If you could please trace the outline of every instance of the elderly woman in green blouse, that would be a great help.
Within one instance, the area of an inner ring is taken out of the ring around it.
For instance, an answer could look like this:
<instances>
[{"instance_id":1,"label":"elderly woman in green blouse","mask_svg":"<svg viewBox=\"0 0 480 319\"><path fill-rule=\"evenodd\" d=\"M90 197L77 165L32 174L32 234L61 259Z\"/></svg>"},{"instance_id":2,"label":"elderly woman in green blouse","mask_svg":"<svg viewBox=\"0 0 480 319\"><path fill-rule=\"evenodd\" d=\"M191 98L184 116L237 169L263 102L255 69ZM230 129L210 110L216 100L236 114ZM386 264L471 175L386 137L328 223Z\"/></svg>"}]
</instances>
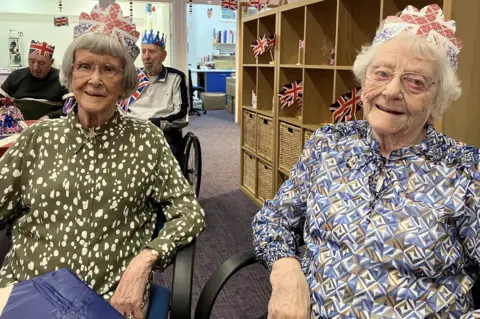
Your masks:
<instances>
[{"instance_id":1,"label":"elderly woman in green blouse","mask_svg":"<svg viewBox=\"0 0 480 319\"><path fill-rule=\"evenodd\" d=\"M116 102L131 95L138 85L137 74L133 61L140 52L135 43L139 35L128 18L123 18L117 3L105 10L94 8L98 15L82 14L75 34L76 38L66 51L61 68L61 82L72 91L77 102L66 118L39 122L26 130L0 161L0 225L13 224L12 230L13 245L0 272L0 288L21 281L63 268L69 268L97 292L109 300L115 308L128 317L142 318L142 308L153 264L167 267L179 247L187 244L205 228L204 215L169 148L160 129L147 122L138 121L120 114L116 108ZM157 204L163 208L166 222L157 239L151 240L155 226ZM117 12L122 30L122 38L118 38L118 29L109 29L104 20Z\"/></svg>"}]
</instances>

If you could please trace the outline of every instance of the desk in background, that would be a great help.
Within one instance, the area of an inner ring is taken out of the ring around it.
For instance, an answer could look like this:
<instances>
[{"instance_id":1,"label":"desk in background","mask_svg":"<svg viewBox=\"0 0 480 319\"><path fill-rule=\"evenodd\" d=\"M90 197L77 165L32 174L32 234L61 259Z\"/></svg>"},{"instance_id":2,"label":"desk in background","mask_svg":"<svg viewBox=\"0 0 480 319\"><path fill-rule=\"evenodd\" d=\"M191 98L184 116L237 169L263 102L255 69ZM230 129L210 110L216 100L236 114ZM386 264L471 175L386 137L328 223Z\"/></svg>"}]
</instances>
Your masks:
<instances>
[{"instance_id":1,"label":"desk in background","mask_svg":"<svg viewBox=\"0 0 480 319\"><path fill-rule=\"evenodd\" d=\"M205 92L227 93L226 90L226 78L231 76L232 73L235 73L235 70L228 70L204 69L206 70L198 69L191 69L192 75L195 73L197 74L197 78L196 85L205 88Z\"/></svg>"}]
</instances>

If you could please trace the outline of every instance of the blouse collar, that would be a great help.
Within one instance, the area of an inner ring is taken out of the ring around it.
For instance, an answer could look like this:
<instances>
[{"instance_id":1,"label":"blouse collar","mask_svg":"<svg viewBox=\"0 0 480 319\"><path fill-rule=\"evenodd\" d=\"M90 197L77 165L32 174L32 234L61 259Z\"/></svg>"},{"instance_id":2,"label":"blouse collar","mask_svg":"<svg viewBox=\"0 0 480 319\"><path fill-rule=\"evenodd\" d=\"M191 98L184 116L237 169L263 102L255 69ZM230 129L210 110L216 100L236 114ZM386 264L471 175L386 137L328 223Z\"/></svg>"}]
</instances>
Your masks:
<instances>
[{"instance_id":1,"label":"blouse collar","mask_svg":"<svg viewBox=\"0 0 480 319\"><path fill-rule=\"evenodd\" d=\"M399 149L392 152L389 157L390 160L396 160L405 159L417 156L424 156L429 158L434 159L442 155L441 149L442 145L441 141L443 140L441 134L437 132L431 124L427 124L427 131L424 139L418 144L411 146ZM365 136L368 144L373 152L378 156L382 157L380 154L380 144L373 135L372 128L368 124Z\"/></svg>"},{"instance_id":2,"label":"blouse collar","mask_svg":"<svg viewBox=\"0 0 480 319\"><path fill-rule=\"evenodd\" d=\"M81 124L78 118L78 105L74 105L72 110L68 113L67 120L68 122L73 129L79 132L83 135L88 139L92 139L97 136L102 135L111 129L119 122L120 116L118 109L116 109L112 117L105 123L100 126L93 128L87 128Z\"/></svg>"}]
</instances>

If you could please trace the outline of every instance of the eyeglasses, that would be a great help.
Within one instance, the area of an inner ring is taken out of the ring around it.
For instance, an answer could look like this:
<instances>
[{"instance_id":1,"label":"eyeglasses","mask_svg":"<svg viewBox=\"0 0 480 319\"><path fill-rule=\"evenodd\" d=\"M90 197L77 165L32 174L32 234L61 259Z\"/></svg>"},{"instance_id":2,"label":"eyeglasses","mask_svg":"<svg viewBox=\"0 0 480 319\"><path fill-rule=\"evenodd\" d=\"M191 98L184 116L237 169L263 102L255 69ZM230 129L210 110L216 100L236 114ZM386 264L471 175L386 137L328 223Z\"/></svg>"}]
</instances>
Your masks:
<instances>
[{"instance_id":1,"label":"eyeglasses","mask_svg":"<svg viewBox=\"0 0 480 319\"><path fill-rule=\"evenodd\" d=\"M366 78L371 81L375 82L379 84L387 84L391 82L395 75L399 75L402 85L407 92L414 94L418 94L423 93L429 90L436 82L430 78L419 73L409 72L401 74L395 73L390 67L384 66L368 66L366 74Z\"/></svg>"},{"instance_id":2,"label":"eyeglasses","mask_svg":"<svg viewBox=\"0 0 480 319\"><path fill-rule=\"evenodd\" d=\"M121 74L124 70L113 65L109 64L94 65L88 62L81 61L77 61L73 64L74 72L80 76L91 76L95 72L96 68L99 68L100 73L103 77L108 78L113 78Z\"/></svg>"}]
</instances>

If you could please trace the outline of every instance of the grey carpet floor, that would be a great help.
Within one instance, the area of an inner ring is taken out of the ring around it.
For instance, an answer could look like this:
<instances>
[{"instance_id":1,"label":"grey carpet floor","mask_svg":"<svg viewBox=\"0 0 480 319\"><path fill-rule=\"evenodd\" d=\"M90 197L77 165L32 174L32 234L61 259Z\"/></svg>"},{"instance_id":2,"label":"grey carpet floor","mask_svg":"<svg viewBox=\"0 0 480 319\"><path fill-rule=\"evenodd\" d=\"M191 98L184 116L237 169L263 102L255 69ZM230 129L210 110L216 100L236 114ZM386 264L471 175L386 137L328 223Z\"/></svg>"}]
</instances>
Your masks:
<instances>
[{"instance_id":1,"label":"grey carpet floor","mask_svg":"<svg viewBox=\"0 0 480 319\"><path fill-rule=\"evenodd\" d=\"M198 238L196 247L193 289L193 307L195 307L201 290L216 268L233 255L252 248L252 238L251 221L258 209L240 190L240 126L234 123L234 116L226 111L209 111L207 115L190 118L190 124L187 130L194 132L199 138L202 149L203 168L202 181L199 200L206 213L207 228ZM219 295L213 309L212 318L236 318L241 319L258 318L266 312L271 290L268 281L268 273L261 265L257 264L243 269L230 280ZM156 276L156 281L166 285L171 284L171 267L163 273Z\"/></svg>"}]
</instances>

